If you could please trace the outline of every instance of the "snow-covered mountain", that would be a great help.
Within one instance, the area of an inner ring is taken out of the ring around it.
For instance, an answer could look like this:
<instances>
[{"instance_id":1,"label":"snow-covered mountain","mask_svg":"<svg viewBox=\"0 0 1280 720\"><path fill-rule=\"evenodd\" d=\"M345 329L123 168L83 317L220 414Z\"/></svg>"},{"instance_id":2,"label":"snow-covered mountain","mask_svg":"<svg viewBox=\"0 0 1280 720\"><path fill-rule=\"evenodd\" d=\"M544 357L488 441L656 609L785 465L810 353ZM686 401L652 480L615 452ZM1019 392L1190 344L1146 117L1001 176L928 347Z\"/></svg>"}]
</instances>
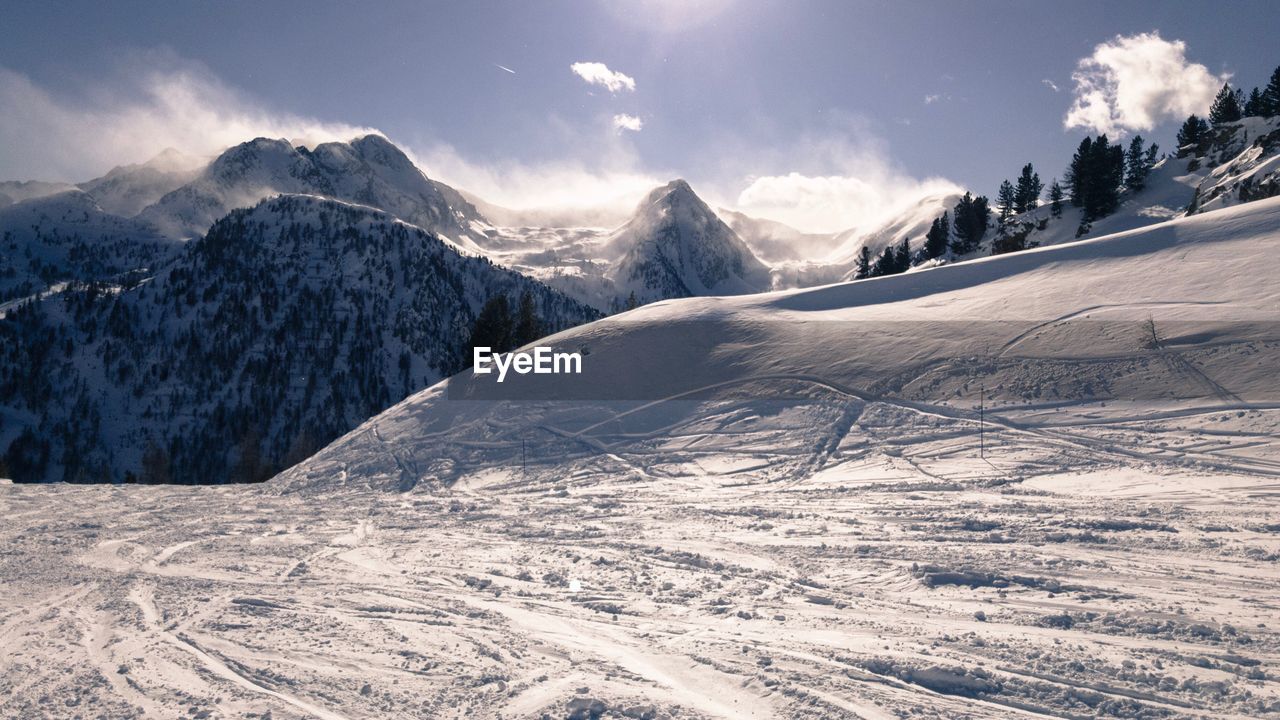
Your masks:
<instances>
[{"instance_id":1,"label":"snow-covered mountain","mask_svg":"<svg viewBox=\"0 0 1280 720\"><path fill-rule=\"evenodd\" d=\"M75 189L74 185L67 183L29 180L25 181L0 181L0 207L10 204L47 196Z\"/></svg>"},{"instance_id":2,"label":"snow-covered mountain","mask_svg":"<svg viewBox=\"0 0 1280 720\"><path fill-rule=\"evenodd\" d=\"M185 245L179 258L144 283L112 288L79 286L11 310L0 324L0 344L14 350L0 358L0 443L14 478L83 481L171 478L184 483L258 479L302 458L331 438L412 392L460 369L471 325L483 303L493 295L531 293L543 322L552 331L593 319L599 314L541 284L480 258L459 254L451 243L380 210L312 196L284 195L218 219L205 237Z\"/></svg>"},{"instance_id":3,"label":"snow-covered mountain","mask_svg":"<svg viewBox=\"0 0 1280 720\"><path fill-rule=\"evenodd\" d=\"M138 216L171 235L183 237L202 234L213 222L234 208L250 206L271 195L286 193L314 194L377 208L405 221L432 231L467 251L479 252L488 225L471 204L453 189L429 179L401 150L380 135L367 135L348 142L329 142L310 149L278 139L258 138L228 149L208 165L193 181L163 196Z\"/></svg>"},{"instance_id":4,"label":"snow-covered mountain","mask_svg":"<svg viewBox=\"0 0 1280 720\"><path fill-rule=\"evenodd\" d=\"M178 245L141 222L108 213L86 192L73 188L48 195L43 195L0 208L0 302L44 292L51 284L72 280L110 280L125 273L157 267L176 253Z\"/></svg>"},{"instance_id":5,"label":"snow-covered mountain","mask_svg":"<svg viewBox=\"0 0 1280 720\"><path fill-rule=\"evenodd\" d=\"M542 281L606 313L625 308L633 299L639 304L673 297L758 292L771 287L769 268L757 258L743 240L702 201L685 181L677 180L649 192L626 222L612 230L596 227L500 227L487 235L484 251L489 258Z\"/></svg>"},{"instance_id":6,"label":"snow-covered mountain","mask_svg":"<svg viewBox=\"0 0 1280 720\"><path fill-rule=\"evenodd\" d=\"M1272 402L1279 335L1280 280L1268 269L1280 231L1280 198L1100 238L855 283L734 298L687 299L656 304L567 331L545 341L552 346L588 348L581 375L527 377L504 387L465 372L426 390L368 422L276 481L280 489L444 487L464 477L513 472L525 442L533 477L566 477L580 472L643 473L661 472L670 475L799 480L877 453L871 426L892 416L900 429L923 423L919 438L904 429L893 452L937 464L929 443L941 433L971 431L982 384L988 419L1010 449L1004 471L1032 475L1047 452L1060 470L1098 462L1093 450L1058 446L1053 433L1085 416L1099 423L1153 411L1175 414L1246 407L1252 402ZM1210 462L1204 457L1162 451L1142 455L1150 462ZM1212 459L1252 468L1252 458ZM398 449L393 458L381 449L388 443Z\"/></svg>"},{"instance_id":7,"label":"snow-covered mountain","mask_svg":"<svg viewBox=\"0 0 1280 720\"><path fill-rule=\"evenodd\" d=\"M745 294L769 289L771 283L768 268L761 263L741 239L698 197L685 180L676 180L653 191L642 201L633 217L610 237L606 246L607 254L616 259L606 275L616 284L620 296L634 295L640 303L680 297Z\"/></svg>"},{"instance_id":8,"label":"snow-covered mountain","mask_svg":"<svg viewBox=\"0 0 1280 720\"><path fill-rule=\"evenodd\" d=\"M777 221L752 217L737 211L721 208L716 211L761 261L769 263L804 260L826 256L834 247L836 235L829 233L807 233Z\"/></svg>"},{"instance_id":9,"label":"snow-covered mountain","mask_svg":"<svg viewBox=\"0 0 1280 720\"><path fill-rule=\"evenodd\" d=\"M118 166L101 177L78 184L79 188L90 195L102 209L109 213L125 217L133 217L168 193L195 179L202 168L208 164L208 160L187 155L170 147L144 163Z\"/></svg>"}]
</instances>

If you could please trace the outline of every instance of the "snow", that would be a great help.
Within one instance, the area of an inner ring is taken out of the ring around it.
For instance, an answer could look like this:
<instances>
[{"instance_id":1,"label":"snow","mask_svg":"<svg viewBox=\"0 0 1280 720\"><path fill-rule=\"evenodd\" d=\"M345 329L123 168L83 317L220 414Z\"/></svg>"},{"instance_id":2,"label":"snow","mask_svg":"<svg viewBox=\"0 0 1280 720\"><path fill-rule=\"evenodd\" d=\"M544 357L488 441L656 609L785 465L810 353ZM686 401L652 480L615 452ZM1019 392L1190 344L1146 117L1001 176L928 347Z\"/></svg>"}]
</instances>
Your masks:
<instances>
[{"instance_id":1,"label":"snow","mask_svg":"<svg viewBox=\"0 0 1280 720\"><path fill-rule=\"evenodd\" d=\"M1280 642L1271 590L1280 580L1280 398L1274 394L1280 347L1280 280L1272 270L1280 229L1280 197L1170 219L1211 176L1182 159L1158 167L1149 187L1077 242L1071 216L1046 224L1036 250L914 270L903 275L757 295L669 299L554 335L541 344L584 351L583 375L523 377L500 385L462 373L409 397L260 488L1 486L0 504L0 717L49 715L326 717L563 717L595 708L614 717L1280 717ZM568 282L602 277L587 262L613 263L642 246L683 282L706 267L688 263L686 240L698 232L736 247L690 199L638 217L677 221L671 234L498 230L475 242L520 262L557 267ZM318 198L282 198L302 225L317 226ZM395 222L361 206L340 209L369 232ZM267 227L282 215L267 204L252 216ZM1259 163L1244 147L1227 157Z\"/></svg>"}]
</instances>

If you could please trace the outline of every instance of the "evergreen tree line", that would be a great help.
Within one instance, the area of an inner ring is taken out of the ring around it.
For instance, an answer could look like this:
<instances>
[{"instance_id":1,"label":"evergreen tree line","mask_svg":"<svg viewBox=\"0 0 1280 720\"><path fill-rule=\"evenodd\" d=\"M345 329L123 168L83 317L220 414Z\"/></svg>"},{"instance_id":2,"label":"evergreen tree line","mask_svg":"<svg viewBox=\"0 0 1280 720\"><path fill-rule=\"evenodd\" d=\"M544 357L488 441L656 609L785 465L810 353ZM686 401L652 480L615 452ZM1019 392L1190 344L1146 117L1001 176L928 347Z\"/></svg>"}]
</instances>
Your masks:
<instances>
[{"instance_id":1,"label":"evergreen tree line","mask_svg":"<svg viewBox=\"0 0 1280 720\"><path fill-rule=\"evenodd\" d=\"M1247 117L1271 117L1280 116L1280 67L1276 67L1264 89L1255 87L1247 94L1240 88L1234 88L1228 83L1224 83L1211 106L1207 120L1194 114L1190 115L1180 128L1177 138L1179 148L1198 145L1206 139L1212 125L1235 122Z\"/></svg>"},{"instance_id":2,"label":"evergreen tree line","mask_svg":"<svg viewBox=\"0 0 1280 720\"><path fill-rule=\"evenodd\" d=\"M533 294L526 290L521 294L517 310L512 313L510 301L505 294L498 294L488 299L477 316L472 326L466 346L466 353L463 361L464 367L471 367L475 347L486 347L496 353L506 353L534 342L545 335L545 325L537 313Z\"/></svg>"},{"instance_id":3,"label":"evergreen tree line","mask_svg":"<svg viewBox=\"0 0 1280 720\"><path fill-rule=\"evenodd\" d=\"M1022 169L1016 185L1007 180L1003 181L998 192L996 205L998 213L999 222L1002 228L1013 214L1020 214L1036 208L1039 203L1039 198L1045 186L1032 164L1028 163Z\"/></svg>"},{"instance_id":4,"label":"evergreen tree line","mask_svg":"<svg viewBox=\"0 0 1280 720\"><path fill-rule=\"evenodd\" d=\"M1083 138L1065 174L1065 185L1054 178L1048 186L1047 198L1052 218L1061 218L1064 200L1070 199L1071 205L1085 209L1077 236L1083 235L1091 222L1115 211L1119 204L1121 190L1141 191L1159 155L1159 145L1147 146L1142 136L1135 136L1126 148L1118 143L1114 144L1104 135ZM987 196L975 197L967 192L953 208L932 222L920 251L912 254L907 237L876 256L864 246L855 262L855 277L861 279L901 273L918 263L943 256L948 250L954 255L964 255L977 250L986 233L991 211ZM1004 180L995 199L999 234L992 246L992 254L1025 250L1029 227L1009 232L1006 227L1013 216L1037 209L1046 187L1032 163L1026 163L1015 183Z\"/></svg>"},{"instance_id":5,"label":"evergreen tree line","mask_svg":"<svg viewBox=\"0 0 1280 720\"><path fill-rule=\"evenodd\" d=\"M920 251L913 253L910 248L910 238L904 238L898 243L885 248L879 256L874 256L869 248L863 246L855 263L855 278L861 279L901 273L919 263L943 256L948 250L957 255L969 253L976 249L985 235L991 212L987 196L973 197L972 193L966 192L949 214L944 211L943 215L933 221Z\"/></svg>"}]
</instances>

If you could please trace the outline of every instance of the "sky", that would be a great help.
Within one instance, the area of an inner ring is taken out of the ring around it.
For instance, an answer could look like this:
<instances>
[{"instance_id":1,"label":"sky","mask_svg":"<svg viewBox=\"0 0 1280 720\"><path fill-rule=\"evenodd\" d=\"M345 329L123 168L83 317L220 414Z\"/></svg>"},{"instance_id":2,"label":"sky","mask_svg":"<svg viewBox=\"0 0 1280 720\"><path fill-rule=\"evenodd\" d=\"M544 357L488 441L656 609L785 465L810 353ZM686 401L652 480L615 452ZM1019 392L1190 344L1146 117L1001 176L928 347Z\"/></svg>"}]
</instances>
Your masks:
<instances>
[{"instance_id":1,"label":"sky","mask_svg":"<svg viewBox=\"0 0 1280 720\"><path fill-rule=\"evenodd\" d=\"M654 185L682 176L707 200L818 232L865 224L925 194L963 188L989 195L1031 161L1046 181L1060 172L1085 134L1143 135L1169 149L1179 122L1191 111L1203 112L1222 81L1263 86L1280 61L1280 1L944 2L682 0L394 1L358 5L335 2L0 2L0 179L86 180L118 164L143 161L168 146L203 155L261 134L307 143L379 131L408 151L429 175L508 207L631 207Z\"/></svg>"}]
</instances>

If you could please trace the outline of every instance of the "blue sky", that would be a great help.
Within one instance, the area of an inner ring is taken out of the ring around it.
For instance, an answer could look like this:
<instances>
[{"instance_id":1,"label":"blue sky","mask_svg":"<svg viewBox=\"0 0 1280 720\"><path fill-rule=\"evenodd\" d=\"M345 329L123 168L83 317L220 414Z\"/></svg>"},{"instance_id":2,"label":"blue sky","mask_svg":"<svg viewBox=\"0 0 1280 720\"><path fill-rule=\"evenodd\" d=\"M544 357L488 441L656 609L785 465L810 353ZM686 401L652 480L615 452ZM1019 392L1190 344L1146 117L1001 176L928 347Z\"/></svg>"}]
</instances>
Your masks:
<instances>
[{"instance_id":1,"label":"blue sky","mask_svg":"<svg viewBox=\"0 0 1280 720\"><path fill-rule=\"evenodd\" d=\"M2 0L5 32L0 52L0 151L0 177L88 178L119 162L139 161L159 143L197 146L260 130L299 138L375 127L411 151L429 173L507 205L633 203L647 183L680 174L711 199L818 229L833 229L904 197L938 187L934 177L988 194L1030 160L1046 179L1060 173L1076 143L1093 127L1063 127L1078 89L1073 74L1099 45L1122 57L1139 56L1135 71L1115 77L1115 66L1094 65L1093 81L1127 83L1121 119L1150 121L1144 134L1169 146L1182 109L1202 100L1203 86L1229 73L1248 87L1263 83L1280 61L1280 3L1270 2L779 2L644 0L637 2L384 2L365 5L320 2L36 3ZM1151 81L1164 87L1187 73L1200 73L1200 81L1172 91L1139 87L1142 62L1153 62L1173 74ZM590 84L569 67L597 62L635 82L633 87ZM1161 42L1118 44L1116 37L1157 37Z\"/></svg>"}]
</instances>

